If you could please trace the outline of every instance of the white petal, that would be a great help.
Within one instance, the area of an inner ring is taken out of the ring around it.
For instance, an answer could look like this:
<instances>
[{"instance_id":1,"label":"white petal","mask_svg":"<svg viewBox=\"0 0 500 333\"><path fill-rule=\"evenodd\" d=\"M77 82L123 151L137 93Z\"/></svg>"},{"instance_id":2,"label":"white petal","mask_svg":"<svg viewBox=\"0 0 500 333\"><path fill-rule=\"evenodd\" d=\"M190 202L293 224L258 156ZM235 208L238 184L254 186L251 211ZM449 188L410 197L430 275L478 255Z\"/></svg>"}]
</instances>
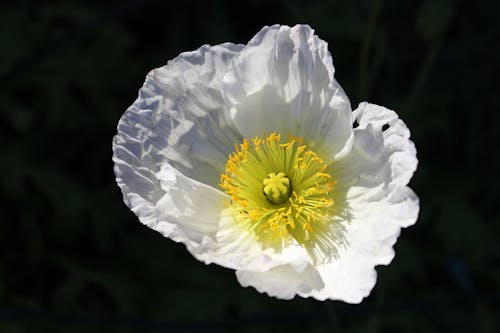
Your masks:
<instances>
[{"instance_id":1,"label":"white petal","mask_svg":"<svg viewBox=\"0 0 500 333\"><path fill-rule=\"evenodd\" d=\"M365 102L360 104L353 114L359 125L354 131L355 139L353 150L347 158L339 163L332 166L337 176L342 177L342 182L338 181L340 185L354 187L351 194L370 195L366 190L384 184L391 190L393 186L403 186L407 185L417 167L416 148L410 139L410 132L402 120L398 118L397 114L393 111L383 107Z\"/></svg>"},{"instance_id":2,"label":"white petal","mask_svg":"<svg viewBox=\"0 0 500 333\"><path fill-rule=\"evenodd\" d=\"M368 296L376 281L375 265L388 265L394 257L393 247L402 227L410 226L416 222L419 210L419 202L417 196L406 186L416 168L417 163L415 146L409 139L410 133L403 121L399 119L395 112L373 104L362 103L354 113L359 125L355 130L355 135L353 149L347 157L331 166L339 185L339 191L345 191L347 209L351 217L345 225L345 246L338 249L338 259L317 268L325 284L324 290L314 290L309 294L318 299L339 299L351 303L359 303L364 297ZM387 129L383 130L383 125L388 125Z\"/></svg>"},{"instance_id":3,"label":"white petal","mask_svg":"<svg viewBox=\"0 0 500 333\"><path fill-rule=\"evenodd\" d=\"M205 247L211 244L215 239L218 231L221 218L221 213L224 208L224 202L227 198L223 193L211 187L184 176L177 170L166 164L157 175L162 189L165 193L162 197L152 208L153 215L150 220L142 221L149 227L178 242L184 242L192 254L200 260L205 252Z\"/></svg>"},{"instance_id":4,"label":"white petal","mask_svg":"<svg viewBox=\"0 0 500 333\"><path fill-rule=\"evenodd\" d=\"M236 271L236 275L240 284L245 287L251 286L261 293L267 293L268 295L283 299L291 299L298 294L307 294L316 289L322 289L324 284L318 272L309 264L304 270L298 272L289 265L281 265L264 272L257 272L245 270Z\"/></svg>"},{"instance_id":5,"label":"white petal","mask_svg":"<svg viewBox=\"0 0 500 333\"><path fill-rule=\"evenodd\" d=\"M243 47L239 45L224 44L211 47L206 45L196 51L183 53L163 67L154 70L149 73L143 86L139 92L139 97L123 116L118 126L118 136L130 150L130 146L134 141L137 157L142 163L148 158L155 167L154 172L158 172L162 163L167 162L187 176L215 187L222 171L228 155L233 151L233 143L241 140L240 135L232 125L229 116L229 111L221 95L220 89L222 77L230 60Z\"/></svg>"},{"instance_id":6,"label":"white petal","mask_svg":"<svg viewBox=\"0 0 500 333\"><path fill-rule=\"evenodd\" d=\"M226 195L215 189L228 154L233 150L232 143L240 140L239 134L230 124L228 112L220 92L221 78L230 60L242 47L237 45L224 44L212 47L204 46L197 51L184 53L164 66L149 73L136 101L125 113L118 124L118 133L113 140L113 157L117 182L122 191L125 203L132 209L143 223L178 242L183 242L196 257L206 242L214 238Z\"/></svg>"},{"instance_id":7,"label":"white petal","mask_svg":"<svg viewBox=\"0 0 500 333\"><path fill-rule=\"evenodd\" d=\"M368 296L376 282L376 276L375 265L388 265L394 257L393 247L400 233L400 229L415 222L418 214L418 199L409 188L403 187L394 191L389 197L378 202L354 202L349 205L354 215L347 225L344 236L346 245L338 250L338 258L328 264L316 267L325 284L325 288L321 290L313 290L310 295L321 300L328 299L336 299L351 303L358 303Z\"/></svg>"},{"instance_id":8,"label":"white petal","mask_svg":"<svg viewBox=\"0 0 500 333\"><path fill-rule=\"evenodd\" d=\"M203 47L195 52L184 53L164 67L153 71L149 74L136 102L129 108L120 121L113 145L115 173L126 203L145 225L178 242L183 242L196 258L207 263L214 263L234 269L246 268L258 271L268 270L278 265L290 264L300 272L309 263L307 253L297 244L292 244L283 251L278 253L272 249L263 249L251 234L234 226L233 218L224 209L224 202L228 197L216 189L219 176L229 153L233 151L233 143L241 140L236 131L231 128L220 92L221 75L224 71L224 65L240 47L232 45Z\"/></svg>"},{"instance_id":9,"label":"white petal","mask_svg":"<svg viewBox=\"0 0 500 333\"><path fill-rule=\"evenodd\" d=\"M292 239L282 251L278 251L272 248L265 248L259 243L254 234L244 229L234 223L231 209L227 209L222 213L222 217L219 224L219 229L214 243L207 246L202 260L208 263L216 263L223 266L237 270L247 270L259 272L267 271L277 266L284 265L289 265L291 269L298 271L303 271L309 262L309 257L305 249Z\"/></svg>"},{"instance_id":10,"label":"white petal","mask_svg":"<svg viewBox=\"0 0 500 333\"><path fill-rule=\"evenodd\" d=\"M324 155L323 150L332 160L348 152L352 135L350 102L344 92L334 77L334 67L326 43L318 38L309 26L299 25L292 27L275 25L261 30L233 60L223 80L223 95L231 106L231 116L235 126L245 137L261 136L265 133L275 132L304 137L309 145L313 145L316 151Z\"/></svg>"},{"instance_id":11,"label":"white petal","mask_svg":"<svg viewBox=\"0 0 500 333\"><path fill-rule=\"evenodd\" d=\"M368 296L376 282L376 273L375 266L389 264L394 256L393 246L399 236L401 227L406 227L416 222L419 209L418 197L406 186L417 164L415 147L409 139L409 132L405 125L393 111L371 104L364 103L354 112L359 124L355 131L353 149L346 158L331 164L331 172L338 181L336 203L345 206L344 245L338 247L336 257L328 263L315 266L308 266L302 272L285 265L276 267L264 272L237 271L239 281L245 286L253 286L259 291L281 298L290 299L296 294L304 297L313 297L320 300L330 299L341 300L350 303L358 303ZM383 124L388 124L389 128L382 132Z\"/></svg>"},{"instance_id":12,"label":"white petal","mask_svg":"<svg viewBox=\"0 0 500 333\"><path fill-rule=\"evenodd\" d=\"M235 226L230 210L224 210L224 200L229 199L224 194L208 186L186 177L167 165L157 174L165 194L153 209L154 214L152 219L143 222L155 230L176 241L185 243L189 251L199 260L207 264L214 263L232 269L247 269L255 271L266 271L280 265L286 265L298 271L303 271L308 264L309 258L306 251L296 243L292 243L280 252L270 248L263 248L252 234Z\"/></svg>"}]
</instances>

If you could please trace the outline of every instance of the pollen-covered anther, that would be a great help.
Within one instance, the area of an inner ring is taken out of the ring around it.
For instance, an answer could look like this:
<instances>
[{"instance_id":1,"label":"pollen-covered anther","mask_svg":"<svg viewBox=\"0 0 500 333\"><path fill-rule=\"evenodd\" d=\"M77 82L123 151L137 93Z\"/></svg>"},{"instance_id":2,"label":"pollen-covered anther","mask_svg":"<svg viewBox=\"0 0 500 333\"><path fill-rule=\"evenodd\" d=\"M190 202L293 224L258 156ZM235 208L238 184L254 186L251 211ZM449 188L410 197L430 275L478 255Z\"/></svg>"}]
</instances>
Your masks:
<instances>
[{"instance_id":1,"label":"pollen-covered anther","mask_svg":"<svg viewBox=\"0 0 500 333\"><path fill-rule=\"evenodd\" d=\"M229 205L235 214L235 221L253 231L260 240L271 245L280 243L288 237L292 237L305 246L311 242L325 242L323 233L326 229L325 225L334 217L334 202L332 198L335 182L327 171L328 167L318 155L300 138L289 135L287 141L282 142L280 134L272 133L261 138L244 139L242 143L234 145L235 150L228 158L226 165L226 172L220 176L220 186L231 199Z\"/></svg>"}]
</instances>

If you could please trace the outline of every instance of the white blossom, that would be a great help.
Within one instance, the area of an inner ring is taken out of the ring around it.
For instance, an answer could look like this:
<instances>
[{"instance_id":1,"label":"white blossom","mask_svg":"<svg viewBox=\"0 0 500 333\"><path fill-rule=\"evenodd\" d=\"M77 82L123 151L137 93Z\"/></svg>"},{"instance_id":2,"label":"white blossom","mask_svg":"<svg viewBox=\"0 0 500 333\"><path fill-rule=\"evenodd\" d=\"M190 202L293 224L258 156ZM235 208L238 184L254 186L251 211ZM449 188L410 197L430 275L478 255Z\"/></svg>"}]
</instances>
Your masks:
<instances>
[{"instance_id":1,"label":"white blossom","mask_svg":"<svg viewBox=\"0 0 500 333\"><path fill-rule=\"evenodd\" d=\"M193 256L207 264L214 263L235 270L239 283L278 298L290 299L295 296L342 300L351 303L358 303L369 294L376 282L375 266L389 264L394 256L393 246L402 228L416 223L419 207L418 198L407 185L417 166L416 150L407 127L395 112L380 106L363 102L353 112L349 100L334 76L334 66L326 43L317 37L309 26L299 25L292 27L275 25L263 28L247 45L225 44L202 47L195 51L183 53L163 66L149 73L137 99L120 120L113 145L116 178L128 207L136 214L142 223L177 242L183 242Z\"/></svg>"}]
</instances>

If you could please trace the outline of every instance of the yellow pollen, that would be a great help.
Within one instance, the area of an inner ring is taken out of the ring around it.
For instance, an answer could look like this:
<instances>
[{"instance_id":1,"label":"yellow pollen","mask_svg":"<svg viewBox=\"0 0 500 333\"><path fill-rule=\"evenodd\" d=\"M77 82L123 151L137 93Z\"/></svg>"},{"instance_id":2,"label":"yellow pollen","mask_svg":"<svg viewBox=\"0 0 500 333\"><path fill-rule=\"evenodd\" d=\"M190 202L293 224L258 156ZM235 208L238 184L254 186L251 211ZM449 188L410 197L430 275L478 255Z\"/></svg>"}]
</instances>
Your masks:
<instances>
[{"instance_id":1,"label":"yellow pollen","mask_svg":"<svg viewBox=\"0 0 500 333\"><path fill-rule=\"evenodd\" d=\"M293 238L308 249L316 244L323 245L328 239L328 224L332 222L335 213L333 196L336 182L328 171L328 166L318 154L311 149L303 138L288 135L286 140L282 140L282 135L273 132L262 137L255 137L234 145L234 151L228 158L225 172L220 175L220 186L229 197L228 208L233 212L234 222L254 233L264 246L276 247Z\"/></svg>"}]
</instances>

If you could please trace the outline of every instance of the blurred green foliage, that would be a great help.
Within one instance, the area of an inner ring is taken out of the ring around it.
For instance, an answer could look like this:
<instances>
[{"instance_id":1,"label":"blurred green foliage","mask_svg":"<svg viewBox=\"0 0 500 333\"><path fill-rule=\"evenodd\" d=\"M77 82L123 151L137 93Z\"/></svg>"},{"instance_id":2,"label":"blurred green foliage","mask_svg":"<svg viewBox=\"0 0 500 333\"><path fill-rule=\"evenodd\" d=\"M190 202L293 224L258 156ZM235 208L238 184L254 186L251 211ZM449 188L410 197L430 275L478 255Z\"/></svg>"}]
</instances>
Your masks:
<instances>
[{"instance_id":1,"label":"blurred green foliage","mask_svg":"<svg viewBox=\"0 0 500 333\"><path fill-rule=\"evenodd\" d=\"M488 1L429 0L423 1L276 1L147 1L118 0L105 2L22 1L0 4L0 200L0 332L146 332L161 331L322 332L329 330L356 332L499 332L500 268L498 189L499 133L496 123L500 118L497 105L500 50L499 3ZM396 257L390 267L379 267L379 282L368 299L356 306L310 300L279 301L239 286L232 271L216 266L208 267L193 259L183 247L142 226L122 202L121 194L114 182L111 158L111 141L121 114L133 102L147 72L184 51L227 41L246 43L265 24L309 23L330 46L338 78L354 105L364 100L380 103L398 111L410 128L419 153L420 165L411 185L422 199L419 223L404 232L396 246Z\"/></svg>"}]
</instances>

